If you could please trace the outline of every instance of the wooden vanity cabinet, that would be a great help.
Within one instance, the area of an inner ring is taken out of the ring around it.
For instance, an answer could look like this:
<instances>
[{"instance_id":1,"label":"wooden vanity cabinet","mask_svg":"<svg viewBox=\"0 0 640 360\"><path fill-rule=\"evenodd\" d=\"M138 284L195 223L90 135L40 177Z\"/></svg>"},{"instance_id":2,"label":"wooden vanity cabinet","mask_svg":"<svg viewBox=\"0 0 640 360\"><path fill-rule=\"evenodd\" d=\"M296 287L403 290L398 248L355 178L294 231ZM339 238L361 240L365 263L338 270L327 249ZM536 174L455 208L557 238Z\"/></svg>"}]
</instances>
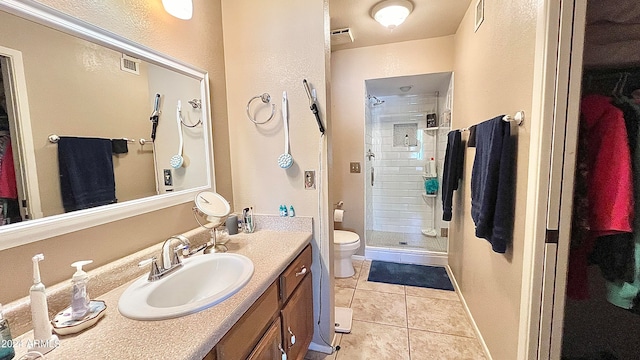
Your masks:
<instances>
[{"instance_id":1,"label":"wooden vanity cabinet","mask_svg":"<svg viewBox=\"0 0 640 360\"><path fill-rule=\"evenodd\" d=\"M302 360L312 339L313 333L313 295L311 270L312 258L310 244L301 253L225 335L203 360L237 360L241 359L258 360L268 360L281 359L284 351L287 356L287 360Z\"/></svg>"}]
</instances>

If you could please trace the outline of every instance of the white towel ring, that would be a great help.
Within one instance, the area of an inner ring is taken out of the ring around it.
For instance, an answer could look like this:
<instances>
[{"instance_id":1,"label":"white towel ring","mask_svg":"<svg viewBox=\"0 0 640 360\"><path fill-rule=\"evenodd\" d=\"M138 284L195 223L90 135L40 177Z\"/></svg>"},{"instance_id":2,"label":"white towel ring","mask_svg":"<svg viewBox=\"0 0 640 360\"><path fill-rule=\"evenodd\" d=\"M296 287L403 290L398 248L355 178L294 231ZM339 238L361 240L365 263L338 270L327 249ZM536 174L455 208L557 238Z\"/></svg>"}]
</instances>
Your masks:
<instances>
[{"instance_id":1,"label":"white towel ring","mask_svg":"<svg viewBox=\"0 0 640 360\"><path fill-rule=\"evenodd\" d=\"M276 106L275 104L271 104L272 106L272 110L271 114L267 120L260 122L256 120L254 116L251 115L250 108L252 102L256 99L261 99L262 102L266 104L270 103L270 95L267 93L263 93L262 95L258 95L251 98L248 103L246 108L246 112L249 119L250 120L254 123L260 125L258 124L263 124L271 120L273 117L275 113Z\"/></svg>"}]
</instances>

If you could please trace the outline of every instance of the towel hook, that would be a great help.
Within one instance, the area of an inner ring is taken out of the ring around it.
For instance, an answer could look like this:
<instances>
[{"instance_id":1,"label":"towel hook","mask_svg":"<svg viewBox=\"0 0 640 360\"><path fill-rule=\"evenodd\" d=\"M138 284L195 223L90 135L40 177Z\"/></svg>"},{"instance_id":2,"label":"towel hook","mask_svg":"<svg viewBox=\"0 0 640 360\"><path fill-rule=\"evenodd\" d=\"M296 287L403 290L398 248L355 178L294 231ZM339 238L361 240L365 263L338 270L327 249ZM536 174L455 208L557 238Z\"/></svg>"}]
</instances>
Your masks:
<instances>
[{"instance_id":1,"label":"towel hook","mask_svg":"<svg viewBox=\"0 0 640 360\"><path fill-rule=\"evenodd\" d=\"M251 115L250 108L252 102L256 99L261 99L261 101L265 104L271 103L270 102L270 95L267 93L263 93L262 95L258 95L251 98L248 103L246 109L247 115L248 117L253 123L258 124L263 124L271 120L273 117L275 113L275 108L276 108L275 104L270 104L272 105L272 109L271 114L268 119L264 120L266 121L258 122L255 118L255 117Z\"/></svg>"}]
</instances>

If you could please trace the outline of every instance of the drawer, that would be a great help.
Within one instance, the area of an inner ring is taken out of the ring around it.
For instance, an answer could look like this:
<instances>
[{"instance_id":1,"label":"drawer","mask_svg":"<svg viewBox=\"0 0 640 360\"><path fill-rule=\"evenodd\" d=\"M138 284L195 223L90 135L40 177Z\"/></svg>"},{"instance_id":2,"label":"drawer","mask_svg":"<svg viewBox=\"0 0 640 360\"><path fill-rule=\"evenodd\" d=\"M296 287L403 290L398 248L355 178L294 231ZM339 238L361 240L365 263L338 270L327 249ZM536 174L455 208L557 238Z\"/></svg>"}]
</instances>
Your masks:
<instances>
[{"instance_id":1,"label":"drawer","mask_svg":"<svg viewBox=\"0 0 640 360\"><path fill-rule=\"evenodd\" d=\"M280 296L283 303L289 298L295 289L305 276L307 274L311 272L312 258L311 245L308 245L302 252L289 266L282 274L280 277Z\"/></svg>"},{"instance_id":2,"label":"drawer","mask_svg":"<svg viewBox=\"0 0 640 360\"><path fill-rule=\"evenodd\" d=\"M279 309L278 294L275 281L265 292L240 319L219 342L216 346L217 359L224 360L228 360L245 359L251 352L269 326L277 315Z\"/></svg>"}]
</instances>

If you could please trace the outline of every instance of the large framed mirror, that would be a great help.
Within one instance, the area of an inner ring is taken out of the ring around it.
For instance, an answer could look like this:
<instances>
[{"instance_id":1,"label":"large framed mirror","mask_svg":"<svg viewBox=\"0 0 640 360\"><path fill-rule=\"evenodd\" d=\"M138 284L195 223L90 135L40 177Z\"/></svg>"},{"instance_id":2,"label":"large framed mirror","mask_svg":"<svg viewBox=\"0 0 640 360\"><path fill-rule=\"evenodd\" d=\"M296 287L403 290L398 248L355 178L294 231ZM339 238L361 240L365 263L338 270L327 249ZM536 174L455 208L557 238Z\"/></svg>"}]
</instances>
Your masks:
<instances>
[{"instance_id":1,"label":"large framed mirror","mask_svg":"<svg viewBox=\"0 0 640 360\"><path fill-rule=\"evenodd\" d=\"M206 72L30 0L2 0L0 6L0 166L0 250L110 222L191 201L197 192L214 189L213 154L209 97L209 80ZM116 189L104 198L95 200L105 187Z\"/></svg>"}]
</instances>

